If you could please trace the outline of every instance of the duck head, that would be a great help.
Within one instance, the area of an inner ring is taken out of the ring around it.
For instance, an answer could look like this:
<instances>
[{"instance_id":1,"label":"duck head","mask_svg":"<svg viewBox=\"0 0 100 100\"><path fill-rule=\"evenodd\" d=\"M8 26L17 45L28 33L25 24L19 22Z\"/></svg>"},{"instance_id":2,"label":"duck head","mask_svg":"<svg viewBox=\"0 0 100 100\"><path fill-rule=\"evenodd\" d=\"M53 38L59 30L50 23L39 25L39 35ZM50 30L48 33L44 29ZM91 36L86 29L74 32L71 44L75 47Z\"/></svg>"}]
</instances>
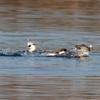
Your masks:
<instances>
[{"instance_id":1,"label":"duck head","mask_svg":"<svg viewBox=\"0 0 100 100\"><path fill-rule=\"evenodd\" d=\"M34 43L33 43L28 39L27 47L29 48L29 52L34 52L36 49L36 47Z\"/></svg>"}]
</instances>

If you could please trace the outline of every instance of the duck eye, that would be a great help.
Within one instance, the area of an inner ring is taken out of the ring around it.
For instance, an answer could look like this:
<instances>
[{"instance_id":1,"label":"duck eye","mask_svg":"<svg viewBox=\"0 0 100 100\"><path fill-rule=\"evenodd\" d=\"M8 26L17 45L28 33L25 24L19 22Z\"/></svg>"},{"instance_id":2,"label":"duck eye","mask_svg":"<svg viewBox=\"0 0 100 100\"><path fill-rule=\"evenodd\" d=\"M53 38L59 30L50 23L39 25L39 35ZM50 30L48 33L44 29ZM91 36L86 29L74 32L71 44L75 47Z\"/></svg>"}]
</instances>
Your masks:
<instances>
[{"instance_id":1,"label":"duck eye","mask_svg":"<svg viewBox=\"0 0 100 100\"><path fill-rule=\"evenodd\" d=\"M31 45L28 45L28 47L31 47Z\"/></svg>"}]
</instances>

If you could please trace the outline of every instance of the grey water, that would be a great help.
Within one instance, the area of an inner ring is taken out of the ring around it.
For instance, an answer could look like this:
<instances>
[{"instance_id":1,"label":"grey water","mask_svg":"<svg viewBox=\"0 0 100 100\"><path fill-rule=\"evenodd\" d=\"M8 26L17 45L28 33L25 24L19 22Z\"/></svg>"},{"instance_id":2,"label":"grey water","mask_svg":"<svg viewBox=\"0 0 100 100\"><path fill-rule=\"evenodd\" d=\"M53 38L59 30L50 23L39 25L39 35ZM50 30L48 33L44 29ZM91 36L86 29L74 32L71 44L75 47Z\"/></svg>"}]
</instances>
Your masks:
<instances>
[{"instance_id":1,"label":"grey water","mask_svg":"<svg viewBox=\"0 0 100 100\"><path fill-rule=\"evenodd\" d=\"M92 1L94 0L35 0L0 0L0 50L3 50L6 56L0 55L0 100L91 100L100 100L100 60L99 62L100 56L100 1L98 0ZM93 51L91 51L89 57L73 58L59 57L55 57L21 56L13 56L9 55L8 51L15 51L28 50L27 45L27 39L30 39L36 44L37 50L51 50L58 51L62 48L73 48L75 44L79 44L83 43L84 44L93 46Z\"/></svg>"}]
</instances>

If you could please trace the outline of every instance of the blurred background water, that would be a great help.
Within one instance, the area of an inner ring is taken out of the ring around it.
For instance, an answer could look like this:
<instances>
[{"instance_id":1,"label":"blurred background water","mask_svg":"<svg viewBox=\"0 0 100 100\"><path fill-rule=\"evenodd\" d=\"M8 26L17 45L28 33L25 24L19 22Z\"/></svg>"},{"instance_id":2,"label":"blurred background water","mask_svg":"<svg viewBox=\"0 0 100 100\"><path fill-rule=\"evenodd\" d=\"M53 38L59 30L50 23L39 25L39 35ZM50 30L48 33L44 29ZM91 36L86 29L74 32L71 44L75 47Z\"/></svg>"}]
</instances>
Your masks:
<instances>
[{"instance_id":1,"label":"blurred background water","mask_svg":"<svg viewBox=\"0 0 100 100\"><path fill-rule=\"evenodd\" d=\"M17 50L27 50L27 39L32 39L35 44L39 50L54 50L59 51L62 47L69 48L74 47L75 44L83 43L87 45L92 44L94 49L91 53L89 57L81 58L75 58L51 57L32 57L0 56L0 100L58 100L96 100L100 100L100 60L99 62L100 56L100 0L0 0L0 49L8 49Z\"/></svg>"}]
</instances>

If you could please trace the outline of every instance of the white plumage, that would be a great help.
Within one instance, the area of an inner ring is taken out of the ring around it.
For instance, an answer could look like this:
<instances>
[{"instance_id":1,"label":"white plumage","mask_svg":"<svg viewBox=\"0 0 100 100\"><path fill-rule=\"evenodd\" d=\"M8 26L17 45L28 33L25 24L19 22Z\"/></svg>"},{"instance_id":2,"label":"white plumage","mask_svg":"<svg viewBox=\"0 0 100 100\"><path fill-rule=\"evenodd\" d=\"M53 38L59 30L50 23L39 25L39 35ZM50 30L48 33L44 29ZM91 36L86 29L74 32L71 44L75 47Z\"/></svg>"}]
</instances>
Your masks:
<instances>
[{"instance_id":1,"label":"white plumage","mask_svg":"<svg viewBox=\"0 0 100 100\"><path fill-rule=\"evenodd\" d=\"M35 44L28 39L27 47L29 48L29 52L33 52L36 51L36 47Z\"/></svg>"}]
</instances>

